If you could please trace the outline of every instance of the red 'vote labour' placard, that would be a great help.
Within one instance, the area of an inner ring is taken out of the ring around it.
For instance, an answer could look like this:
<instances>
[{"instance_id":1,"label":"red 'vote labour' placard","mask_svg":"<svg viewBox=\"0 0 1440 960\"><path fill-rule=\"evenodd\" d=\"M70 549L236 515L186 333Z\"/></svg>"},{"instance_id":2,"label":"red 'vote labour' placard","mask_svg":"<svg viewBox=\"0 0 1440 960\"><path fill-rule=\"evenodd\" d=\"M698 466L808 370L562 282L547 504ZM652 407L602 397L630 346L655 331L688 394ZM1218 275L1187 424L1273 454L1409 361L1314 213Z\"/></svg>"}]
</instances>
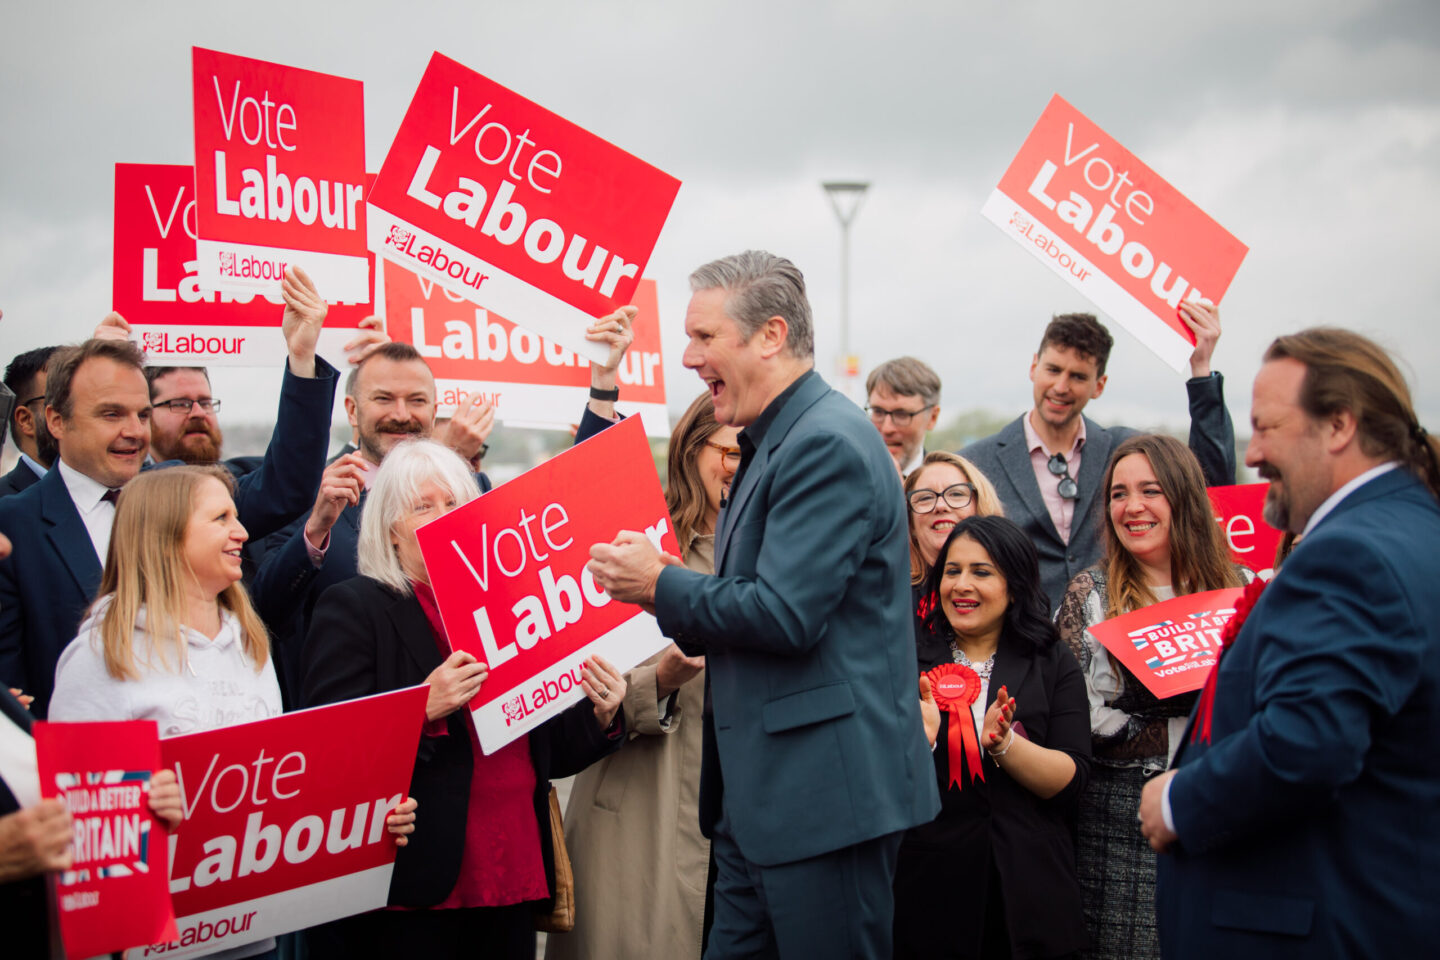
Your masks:
<instances>
[{"instance_id":1,"label":"red 'vote labour' placard","mask_svg":"<svg viewBox=\"0 0 1440 960\"><path fill-rule=\"evenodd\" d=\"M589 361L565 347L517 325L388 260L382 268L387 333L396 341L411 343L425 356L436 378L440 408L453 407L472 394L479 394L496 407L497 418L510 425L562 429L578 422L588 398L590 380ZM640 282L632 301L639 311L634 323L635 338L618 371L624 413L640 415L649 436L669 437L656 288L653 279Z\"/></svg>"},{"instance_id":2,"label":"red 'vote labour' placard","mask_svg":"<svg viewBox=\"0 0 1440 960\"><path fill-rule=\"evenodd\" d=\"M161 754L155 721L34 724L34 735L42 797L61 797L73 821L72 868L56 874L56 905L66 955L89 958L175 935L176 924L167 888L167 835L160 821L149 812L149 792L152 773L161 768Z\"/></svg>"},{"instance_id":3,"label":"red 'vote labour' placard","mask_svg":"<svg viewBox=\"0 0 1440 960\"><path fill-rule=\"evenodd\" d=\"M1282 534L1263 519L1263 510L1269 483L1261 483L1211 487L1207 490L1219 524L1224 534L1232 559L1252 569L1263 579L1268 580L1274 575L1274 559Z\"/></svg>"},{"instance_id":4,"label":"red 'vote labour' placard","mask_svg":"<svg viewBox=\"0 0 1440 960\"><path fill-rule=\"evenodd\" d=\"M1175 312L1185 298L1219 303L1249 249L1060 96L1054 96L982 210L984 216L1127 329L1178 372L1185 368L1196 341Z\"/></svg>"},{"instance_id":5,"label":"red 'vote labour' placard","mask_svg":"<svg viewBox=\"0 0 1440 960\"><path fill-rule=\"evenodd\" d=\"M367 300L370 283L366 252L365 167L362 83L356 81L196 47L192 49L194 134L197 201L199 281L206 290L278 292L285 265L293 262L304 269L327 300Z\"/></svg>"},{"instance_id":6,"label":"red 'vote labour' placard","mask_svg":"<svg viewBox=\"0 0 1440 960\"><path fill-rule=\"evenodd\" d=\"M604 361L606 349L583 338L589 321L630 302L679 187L679 181L596 136L437 52L429 63L368 199L370 246L378 254L595 361Z\"/></svg>"},{"instance_id":7,"label":"red 'vote labour' placard","mask_svg":"<svg viewBox=\"0 0 1440 960\"><path fill-rule=\"evenodd\" d=\"M1199 689L1213 667L1220 647L1219 639L1225 625L1235 613L1234 606L1244 589L1237 587L1204 592L1174 598L1093 625L1090 630L1097 640L1118 659L1159 699Z\"/></svg>"},{"instance_id":8,"label":"red 'vote labour' placard","mask_svg":"<svg viewBox=\"0 0 1440 960\"><path fill-rule=\"evenodd\" d=\"M156 365L255 366L279 365L287 356L281 328L284 306L280 293L230 293L203 290L198 278L194 168L186 165L115 164L113 309L125 317L149 362ZM331 302L316 350L343 370L343 344L352 337L361 320L374 311L368 291L361 303Z\"/></svg>"},{"instance_id":9,"label":"red 'vote labour' placard","mask_svg":"<svg viewBox=\"0 0 1440 960\"><path fill-rule=\"evenodd\" d=\"M597 585L586 568L592 544L611 541L621 529L644 531L661 551L680 555L650 450L640 423L632 417L417 530L417 536L447 633L454 648L468 651L490 667L488 677L470 706L484 753L491 753L582 699L581 664L596 653L624 672L667 645L654 618L635 605L614 601Z\"/></svg>"},{"instance_id":10,"label":"red 'vote labour' placard","mask_svg":"<svg viewBox=\"0 0 1440 960\"><path fill-rule=\"evenodd\" d=\"M384 906L397 849L384 821L409 790L429 687L419 686L161 741L165 765L175 770L181 787L186 820L172 837L169 886L178 920L178 935L129 952L129 957L182 957L210 953Z\"/></svg>"}]
</instances>

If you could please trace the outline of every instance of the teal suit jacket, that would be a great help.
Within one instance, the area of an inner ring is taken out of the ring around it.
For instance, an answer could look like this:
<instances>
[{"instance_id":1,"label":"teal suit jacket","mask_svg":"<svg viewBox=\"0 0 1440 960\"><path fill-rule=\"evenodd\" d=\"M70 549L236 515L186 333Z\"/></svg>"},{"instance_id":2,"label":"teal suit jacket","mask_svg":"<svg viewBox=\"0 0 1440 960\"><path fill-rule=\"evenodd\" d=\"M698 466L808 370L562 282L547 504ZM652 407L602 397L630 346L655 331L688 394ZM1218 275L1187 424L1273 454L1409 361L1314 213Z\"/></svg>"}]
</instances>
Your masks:
<instances>
[{"instance_id":1,"label":"teal suit jacket","mask_svg":"<svg viewBox=\"0 0 1440 960\"><path fill-rule=\"evenodd\" d=\"M667 566L658 580L655 607L661 628L688 652L707 656L700 815L702 831L709 836L723 809L736 842L746 859L763 867L805 859L928 822L939 811L939 799L919 712L905 511L899 477L878 433L857 407L810 371L789 387L740 436L743 461L717 524L715 577Z\"/></svg>"}]
</instances>

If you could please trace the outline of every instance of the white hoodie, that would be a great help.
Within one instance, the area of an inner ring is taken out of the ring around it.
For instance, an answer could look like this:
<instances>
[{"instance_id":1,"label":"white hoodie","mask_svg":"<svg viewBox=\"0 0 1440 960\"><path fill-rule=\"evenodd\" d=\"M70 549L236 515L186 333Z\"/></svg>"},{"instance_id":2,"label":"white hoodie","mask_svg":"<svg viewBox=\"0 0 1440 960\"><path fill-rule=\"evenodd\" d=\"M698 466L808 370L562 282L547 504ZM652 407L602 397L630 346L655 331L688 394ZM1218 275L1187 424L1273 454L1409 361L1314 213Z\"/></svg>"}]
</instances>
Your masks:
<instances>
[{"instance_id":1,"label":"white hoodie","mask_svg":"<svg viewBox=\"0 0 1440 960\"><path fill-rule=\"evenodd\" d=\"M98 623L108 605L103 602L81 625L78 635L59 657L48 719L63 722L155 719L161 738L193 733L276 716L283 710L272 656L258 672L243 650L239 620L229 611L223 609L221 630L213 640L194 630L181 628L187 644L186 663L176 663L175 651L169 650L169 665L159 657L145 628L146 614L143 606L137 617L133 638L139 680L117 680L106 671Z\"/></svg>"}]
</instances>

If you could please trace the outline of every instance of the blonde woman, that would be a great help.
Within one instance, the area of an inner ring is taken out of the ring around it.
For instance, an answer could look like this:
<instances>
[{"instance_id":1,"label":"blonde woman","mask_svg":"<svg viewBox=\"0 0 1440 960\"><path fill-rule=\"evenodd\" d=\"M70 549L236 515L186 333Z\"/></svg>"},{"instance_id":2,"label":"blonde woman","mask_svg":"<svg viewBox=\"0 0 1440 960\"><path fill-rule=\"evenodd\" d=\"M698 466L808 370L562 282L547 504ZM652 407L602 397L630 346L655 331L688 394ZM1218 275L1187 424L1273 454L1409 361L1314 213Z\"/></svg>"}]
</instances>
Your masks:
<instances>
[{"instance_id":1,"label":"blonde woman","mask_svg":"<svg viewBox=\"0 0 1440 960\"><path fill-rule=\"evenodd\" d=\"M272 717L282 712L280 693L265 629L241 584L241 550L248 535L236 516L230 473L217 466L182 466L144 472L126 485L119 499L98 599L59 659L49 718L55 722L154 719L163 738ZM152 808L158 787L166 810L155 810L174 829L183 817L173 771L157 772L152 787ZM413 828L415 801L407 799L386 822L398 845L403 846ZM274 941L263 941L224 952L223 957L251 957L273 949Z\"/></svg>"}]
</instances>

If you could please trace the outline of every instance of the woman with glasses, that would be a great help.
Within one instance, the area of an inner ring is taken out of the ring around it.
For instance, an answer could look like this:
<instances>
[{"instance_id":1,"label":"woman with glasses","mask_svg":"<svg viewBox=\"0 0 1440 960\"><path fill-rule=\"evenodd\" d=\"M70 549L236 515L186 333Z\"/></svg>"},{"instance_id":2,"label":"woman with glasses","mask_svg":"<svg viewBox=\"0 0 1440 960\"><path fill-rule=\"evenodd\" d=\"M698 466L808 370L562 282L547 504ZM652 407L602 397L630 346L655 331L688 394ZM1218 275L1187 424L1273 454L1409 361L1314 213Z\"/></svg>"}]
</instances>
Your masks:
<instances>
[{"instance_id":1,"label":"woman with glasses","mask_svg":"<svg viewBox=\"0 0 1440 960\"><path fill-rule=\"evenodd\" d=\"M919 468L910 474L904 485L910 519L911 584L916 587L925 580L950 532L959 521L970 516L1002 516L1003 508L993 485L969 460L952 453L940 451L927 454Z\"/></svg>"},{"instance_id":2,"label":"woman with glasses","mask_svg":"<svg viewBox=\"0 0 1440 960\"><path fill-rule=\"evenodd\" d=\"M655 956L679 960L700 957L710 843L699 832L698 787L702 742L703 658L687 658L673 645L627 673L628 690L623 704L631 738L624 749L580 773L574 782L565 819L566 844L572 858L577 908L573 931L547 936L546 959ZM740 460L736 428L718 425L708 391L694 400L672 433L669 450L666 499L686 567L705 573L714 573L714 534L720 508Z\"/></svg>"},{"instance_id":3,"label":"woman with glasses","mask_svg":"<svg viewBox=\"0 0 1440 960\"><path fill-rule=\"evenodd\" d=\"M1249 571L1231 561L1207 495L1204 476L1194 454L1178 440L1160 435L1140 435L1125 440L1112 452L1103 486L1109 507L1104 527L1105 558L1071 580L1056 617L1060 634L1079 661L1086 679L1093 750L1091 785L1080 801L1078 866L1093 949L1085 955L1100 958L1159 958L1153 903L1156 859L1135 822L1144 782L1168 767L1198 694L1184 694L1159 700L1097 641L1089 629L1093 624L1176 596L1241 585L1251 579Z\"/></svg>"}]
</instances>

